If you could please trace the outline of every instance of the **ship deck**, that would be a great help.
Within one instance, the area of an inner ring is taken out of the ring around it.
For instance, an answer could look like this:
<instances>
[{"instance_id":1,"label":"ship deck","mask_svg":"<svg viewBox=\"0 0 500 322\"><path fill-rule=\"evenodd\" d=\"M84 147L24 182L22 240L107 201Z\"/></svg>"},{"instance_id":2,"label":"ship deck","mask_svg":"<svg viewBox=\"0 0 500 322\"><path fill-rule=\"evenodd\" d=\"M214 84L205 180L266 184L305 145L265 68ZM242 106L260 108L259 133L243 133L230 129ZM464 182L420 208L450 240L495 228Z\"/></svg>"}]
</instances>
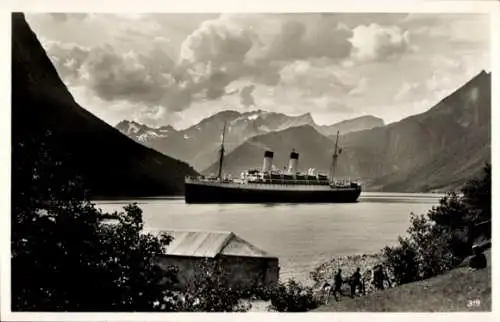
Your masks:
<instances>
[{"instance_id":1,"label":"ship deck","mask_svg":"<svg viewBox=\"0 0 500 322\"><path fill-rule=\"evenodd\" d=\"M350 185L340 186L331 186L327 184L285 184L263 183L239 183L235 182L199 181L193 180L191 181L186 181L186 184L211 187L217 188L230 189L258 190L283 191L283 190L288 191L354 191L359 189L358 187L354 187Z\"/></svg>"}]
</instances>

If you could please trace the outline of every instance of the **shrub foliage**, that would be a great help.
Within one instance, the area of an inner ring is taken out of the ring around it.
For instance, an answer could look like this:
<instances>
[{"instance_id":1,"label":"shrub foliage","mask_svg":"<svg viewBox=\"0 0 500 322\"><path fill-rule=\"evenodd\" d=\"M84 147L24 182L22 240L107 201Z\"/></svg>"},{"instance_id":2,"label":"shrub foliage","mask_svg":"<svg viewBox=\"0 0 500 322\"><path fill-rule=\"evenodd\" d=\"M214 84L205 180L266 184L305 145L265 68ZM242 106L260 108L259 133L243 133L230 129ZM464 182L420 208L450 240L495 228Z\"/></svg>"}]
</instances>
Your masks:
<instances>
[{"instance_id":1,"label":"shrub foliage","mask_svg":"<svg viewBox=\"0 0 500 322\"><path fill-rule=\"evenodd\" d=\"M383 251L385 258L385 265L393 274L397 284L403 284L431 277L457 266L470 254L474 240L478 237L476 224L487 222L491 220L491 166L487 163L481 177L469 181L462 190L462 194L448 193L440 200L439 205L434 207L424 215L418 215L412 214L410 220L410 226L405 237L399 237L399 245L392 247L385 247Z\"/></svg>"},{"instance_id":2,"label":"shrub foliage","mask_svg":"<svg viewBox=\"0 0 500 322\"><path fill-rule=\"evenodd\" d=\"M212 273L210 267L205 268L196 287L186 292L175 291L175 269L164 271L157 266L156 255L164 253L165 246L172 240L170 236L144 233L141 209L135 204L125 207L124 211L105 215L87 199L83 183L65 161L70 156L58 154L51 144L51 132L35 135L14 139L12 151L12 196L11 231L12 311L222 311L243 310L238 305L235 293L218 284L220 274ZM114 218L112 225L103 219Z\"/></svg>"},{"instance_id":3,"label":"shrub foliage","mask_svg":"<svg viewBox=\"0 0 500 322\"><path fill-rule=\"evenodd\" d=\"M142 210L135 204L125 207L124 211L105 215L89 201L82 181L65 160L71 156L56 153L51 144L51 132L41 135L33 135L15 139L12 149L12 221L11 232L12 310L39 311L247 311L250 307L241 303L240 298L256 295L271 300L271 308L280 312L296 312L312 310L320 305L311 288L291 280L272 289L238 290L229 288L223 269L215 262L206 261L196 271L196 279L182 292L175 287L176 268L165 271L156 265L156 255L161 255L171 240L170 236L143 233ZM491 166L487 163L481 177L472 180L465 185L460 194L449 193L425 215L412 214L407 236L399 238L399 245L383 248L384 264L398 285L430 277L454 267L469 255L473 241L480 235L492 231L482 228L478 232L477 223L483 227L491 221ZM115 224L105 223L107 218L114 218Z\"/></svg>"},{"instance_id":4,"label":"shrub foliage","mask_svg":"<svg viewBox=\"0 0 500 322\"><path fill-rule=\"evenodd\" d=\"M291 279L286 283L281 283L272 291L270 296L272 309L279 312L305 312L318 307L320 304L314 294L312 288L305 286Z\"/></svg>"},{"instance_id":5,"label":"shrub foliage","mask_svg":"<svg viewBox=\"0 0 500 322\"><path fill-rule=\"evenodd\" d=\"M179 304L178 310L188 312L243 312L250 309L250 305L241 301L244 296L242 289L232 289L229 285L225 270L220 264L218 260L207 259L194 267L195 276L187 286L187 289Z\"/></svg>"}]
</instances>

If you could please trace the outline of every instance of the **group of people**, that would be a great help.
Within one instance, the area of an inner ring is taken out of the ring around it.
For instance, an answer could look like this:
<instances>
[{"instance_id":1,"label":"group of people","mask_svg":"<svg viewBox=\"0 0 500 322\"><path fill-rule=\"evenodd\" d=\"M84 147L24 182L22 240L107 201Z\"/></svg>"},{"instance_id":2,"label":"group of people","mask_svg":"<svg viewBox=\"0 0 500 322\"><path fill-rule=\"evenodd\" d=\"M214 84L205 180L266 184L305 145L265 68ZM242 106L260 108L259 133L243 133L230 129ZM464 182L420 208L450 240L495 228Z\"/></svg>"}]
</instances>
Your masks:
<instances>
[{"instance_id":1,"label":"group of people","mask_svg":"<svg viewBox=\"0 0 500 322\"><path fill-rule=\"evenodd\" d=\"M343 292L342 288L343 284L347 283L350 287L350 296L353 298L358 290L360 295L366 295L366 281L361 274L361 270L358 266L354 273L346 280L343 279L342 274L342 269L339 268L335 274L333 283L331 284L327 282L323 287L324 291L327 288L329 295L332 293L336 301L338 301L338 295L343 296ZM375 289L381 290L385 289L384 282L389 282L389 280L383 269L382 265L376 265L373 270L371 278L371 281Z\"/></svg>"},{"instance_id":2,"label":"group of people","mask_svg":"<svg viewBox=\"0 0 500 322\"><path fill-rule=\"evenodd\" d=\"M381 264L375 266L371 272L369 271L365 272L364 277L361 273L361 269L358 267L352 275L346 280L342 277L342 270L340 267L334 276L334 279L332 283L327 282L323 285L323 289L327 298L332 294L337 302L339 299L338 295L343 296L342 286L347 283L350 287L350 296L353 298L358 290L360 295L366 295L366 282L371 283L376 290L381 290L385 289L386 285L391 286L391 283ZM464 261L471 269L484 269L487 265L487 260L481 248L477 245L473 247L473 254L468 261ZM366 278L367 275L371 277Z\"/></svg>"}]
</instances>

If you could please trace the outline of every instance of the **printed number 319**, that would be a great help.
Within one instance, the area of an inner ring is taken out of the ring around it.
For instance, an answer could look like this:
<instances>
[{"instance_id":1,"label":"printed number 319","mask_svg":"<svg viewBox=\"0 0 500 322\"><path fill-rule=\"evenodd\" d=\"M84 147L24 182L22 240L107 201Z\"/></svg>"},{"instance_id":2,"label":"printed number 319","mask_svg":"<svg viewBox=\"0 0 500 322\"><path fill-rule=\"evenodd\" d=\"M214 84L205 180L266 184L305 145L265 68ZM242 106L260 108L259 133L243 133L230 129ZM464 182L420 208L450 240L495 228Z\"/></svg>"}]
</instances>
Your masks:
<instances>
[{"instance_id":1,"label":"printed number 319","mask_svg":"<svg viewBox=\"0 0 500 322\"><path fill-rule=\"evenodd\" d=\"M478 299L474 299L472 300L468 300L467 305L468 308L479 307L480 305L480 300Z\"/></svg>"}]
</instances>

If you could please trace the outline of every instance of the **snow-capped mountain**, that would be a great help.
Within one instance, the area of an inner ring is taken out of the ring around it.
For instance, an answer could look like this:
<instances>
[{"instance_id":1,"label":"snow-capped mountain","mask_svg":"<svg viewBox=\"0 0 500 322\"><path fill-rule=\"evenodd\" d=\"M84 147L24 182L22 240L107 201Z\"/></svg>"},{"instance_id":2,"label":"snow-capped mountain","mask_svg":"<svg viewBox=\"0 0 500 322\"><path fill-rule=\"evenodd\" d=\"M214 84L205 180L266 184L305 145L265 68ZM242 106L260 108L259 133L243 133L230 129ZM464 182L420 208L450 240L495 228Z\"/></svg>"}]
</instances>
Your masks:
<instances>
[{"instance_id":1,"label":"snow-capped mountain","mask_svg":"<svg viewBox=\"0 0 500 322\"><path fill-rule=\"evenodd\" d=\"M220 145L221 134L224 124L227 123L226 134L226 151L229 152L253 136L281 130L291 127L303 125L315 125L312 117L309 113L297 116L290 116L283 114L259 110L242 113L236 111L228 110L215 114L184 130L178 131L169 125L158 128L152 128L134 121L123 121L117 124L116 128L136 141L161 152L188 162L196 168L203 169L209 166L218 157L217 152Z\"/></svg>"},{"instance_id":2,"label":"snow-capped mountain","mask_svg":"<svg viewBox=\"0 0 500 322\"><path fill-rule=\"evenodd\" d=\"M133 138L138 141L143 143L147 143L152 140L164 138L168 137L170 135L174 135L178 132L170 125L157 128L152 128L134 121L130 121L124 120L117 124L116 128L126 135Z\"/></svg>"},{"instance_id":3,"label":"snow-capped mountain","mask_svg":"<svg viewBox=\"0 0 500 322\"><path fill-rule=\"evenodd\" d=\"M352 130L367 129L377 126L380 122L366 122L366 117L351 122L345 121L328 126L320 126L315 123L310 113L293 116L280 113L265 111L260 109L242 113L232 110L228 110L217 113L184 130L177 131L173 127L169 126L154 128L132 121L122 121L116 126L122 133L147 146L155 149L163 153L180 159L189 163L200 171L208 167L217 160L223 126L226 122L225 152L229 153L242 144L253 137L273 132L281 131L291 128L309 125L327 136L332 129L340 128L344 134Z\"/></svg>"}]
</instances>

